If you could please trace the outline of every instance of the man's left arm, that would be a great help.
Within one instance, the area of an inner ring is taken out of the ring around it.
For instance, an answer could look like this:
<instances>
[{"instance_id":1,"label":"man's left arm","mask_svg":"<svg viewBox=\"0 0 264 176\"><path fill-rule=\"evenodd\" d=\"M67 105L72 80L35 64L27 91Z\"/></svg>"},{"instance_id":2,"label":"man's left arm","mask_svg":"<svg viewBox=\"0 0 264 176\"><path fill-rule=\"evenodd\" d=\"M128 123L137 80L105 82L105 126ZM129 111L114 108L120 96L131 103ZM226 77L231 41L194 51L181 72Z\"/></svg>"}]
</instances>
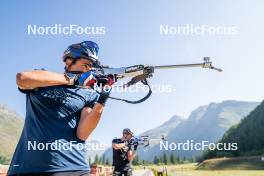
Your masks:
<instances>
[{"instance_id":1,"label":"man's left arm","mask_svg":"<svg viewBox=\"0 0 264 176\"><path fill-rule=\"evenodd\" d=\"M90 135L96 127L100 120L100 118L104 108L104 106L108 98L111 91L111 89L109 90L104 90L101 92L97 101L93 106L93 108L89 107L84 107L82 110L80 120L78 125L76 134L79 139L85 141ZM109 78L105 78L105 85L107 85L111 86L114 82L113 80Z\"/></svg>"},{"instance_id":2,"label":"man's left arm","mask_svg":"<svg viewBox=\"0 0 264 176\"><path fill-rule=\"evenodd\" d=\"M136 151L134 151L130 149L127 154L127 157L129 161L131 161L135 158L136 154Z\"/></svg>"},{"instance_id":3,"label":"man's left arm","mask_svg":"<svg viewBox=\"0 0 264 176\"><path fill-rule=\"evenodd\" d=\"M104 106L102 104L98 103L96 103L93 108L87 107L83 108L82 112L81 113L80 120L78 125L76 134L79 139L85 141L90 135L96 127L100 120L101 115L103 111Z\"/></svg>"},{"instance_id":4,"label":"man's left arm","mask_svg":"<svg viewBox=\"0 0 264 176\"><path fill-rule=\"evenodd\" d=\"M138 142L134 142L136 141L130 143L132 144L129 145L129 149L127 155L129 156L127 156L129 161L131 161L135 158L137 149L138 147Z\"/></svg>"}]
</instances>

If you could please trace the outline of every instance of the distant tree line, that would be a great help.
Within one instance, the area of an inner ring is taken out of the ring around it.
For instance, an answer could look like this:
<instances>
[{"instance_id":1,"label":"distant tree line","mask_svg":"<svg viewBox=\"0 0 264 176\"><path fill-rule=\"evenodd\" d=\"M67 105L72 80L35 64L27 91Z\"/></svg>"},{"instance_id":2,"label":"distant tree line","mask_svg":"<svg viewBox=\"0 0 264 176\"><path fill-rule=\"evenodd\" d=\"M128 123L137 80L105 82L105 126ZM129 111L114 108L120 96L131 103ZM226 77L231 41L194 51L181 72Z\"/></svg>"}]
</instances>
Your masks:
<instances>
[{"instance_id":1,"label":"distant tree line","mask_svg":"<svg viewBox=\"0 0 264 176\"><path fill-rule=\"evenodd\" d=\"M105 156L106 155L102 155L100 158L98 154L96 154L93 161L92 160L89 156L88 161L91 166L92 164L103 165L110 166L111 164L108 157L107 159Z\"/></svg>"},{"instance_id":2,"label":"distant tree line","mask_svg":"<svg viewBox=\"0 0 264 176\"><path fill-rule=\"evenodd\" d=\"M161 155L155 155L153 159L153 161L142 160L141 161L140 156L137 155L133 161L132 164L135 165L146 165L150 164L163 165L168 165L181 164L185 163L194 162L194 160L190 159L186 159L185 157L181 158L174 153L169 153L163 152L163 154Z\"/></svg>"},{"instance_id":3,"label":"distant tree line","mask_svg":"<svg viewBox=\"0 0 264 176\"><path fill-rule=\"evenodd\" d=\"M161 155L159 156L155 155L153 161L143 160L145 159L140 159L140 156L138 155L137 154L132 162L133 165L148 165L152 164L161 165L169 165L180 164L194 162L196 161L193 159L186 159L185 157L181 158L174 153L171 153L169 154L165 152ZM104 154L100 157L97 155L95 155L93 162L92 160L89 156L88 160L90 165L95 164L102 165L106 165L110 166L112 164L109 159L110 158L106 158Z\"/></svg>"}]
</instances>

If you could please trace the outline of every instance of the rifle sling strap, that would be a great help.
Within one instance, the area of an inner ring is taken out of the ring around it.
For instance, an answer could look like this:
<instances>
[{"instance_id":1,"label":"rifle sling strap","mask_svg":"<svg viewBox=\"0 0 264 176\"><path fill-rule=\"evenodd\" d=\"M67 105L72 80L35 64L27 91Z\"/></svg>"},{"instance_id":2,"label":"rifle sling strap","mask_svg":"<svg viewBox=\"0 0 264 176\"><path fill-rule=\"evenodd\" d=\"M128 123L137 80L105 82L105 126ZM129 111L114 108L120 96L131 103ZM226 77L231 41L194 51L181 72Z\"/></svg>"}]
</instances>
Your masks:
<instances>
[{"instance_id":1,"label":"rifle sling strap","mask_svg":"<svg viewBox=\"0 0 264 176\"><path fill-rule=\"evenodd\" d=\"M130 100L119 98L109 96L109 98L116 100L123 101L127 103L134 104L142 103L143 102L149 98L151 96L152 92L150 85L149 86L148 82L146 78L140 81L145 85L148 86L149 90L147 95L142 98L138 100L132 101L134 100Z\"/></svg>"}]
</instances>

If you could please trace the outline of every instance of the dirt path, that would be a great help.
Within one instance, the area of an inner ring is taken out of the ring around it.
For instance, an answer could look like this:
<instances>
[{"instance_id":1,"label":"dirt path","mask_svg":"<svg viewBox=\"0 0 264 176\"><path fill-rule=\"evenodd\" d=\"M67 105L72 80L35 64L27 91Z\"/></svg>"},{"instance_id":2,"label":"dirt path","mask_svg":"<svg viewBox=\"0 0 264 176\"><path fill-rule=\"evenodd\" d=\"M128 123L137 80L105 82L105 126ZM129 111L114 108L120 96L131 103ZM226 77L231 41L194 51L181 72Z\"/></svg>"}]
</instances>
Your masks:
<instances>
[{"instance_id":1,"label":"dirt path","mask_svg":"<svg viewBox=\"0 0 264 176\"><path fill-rule=\"evenodd\" d=\"M146 170L141 169L143 170L134 170L133 172L133 176L154 176L153 172L149 169L144 169Z\"/></svg>"}]
</instances>

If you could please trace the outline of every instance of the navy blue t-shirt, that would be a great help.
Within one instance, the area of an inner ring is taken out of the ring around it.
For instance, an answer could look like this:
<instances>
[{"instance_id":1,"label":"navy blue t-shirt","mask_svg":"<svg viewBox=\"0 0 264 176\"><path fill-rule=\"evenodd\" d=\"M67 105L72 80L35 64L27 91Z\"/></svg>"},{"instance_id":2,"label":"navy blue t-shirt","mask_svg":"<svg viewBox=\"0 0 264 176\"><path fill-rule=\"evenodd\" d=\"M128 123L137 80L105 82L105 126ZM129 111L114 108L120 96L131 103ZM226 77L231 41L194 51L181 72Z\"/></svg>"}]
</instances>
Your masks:
<instances>
[{"instance_id":1,"label":"navy blue t-shirt","mask_svg":"<svg viewBox=\"0 0 264 176\"><path fill-rule=\"evenodd\" d=\"M72 86L52 86L50 87L40 88L30 91L23 91L26 95L26 115L24 127L20 139L18 143L9 168L8 175L20 173L51 172L83 170L88 170L90 169L86 159L87 157L85 142L77 138L76 131L82 109L85 107L92 107L97 100L99 95L92 89L79 88Z\"/></svg>"}]
</instances>

